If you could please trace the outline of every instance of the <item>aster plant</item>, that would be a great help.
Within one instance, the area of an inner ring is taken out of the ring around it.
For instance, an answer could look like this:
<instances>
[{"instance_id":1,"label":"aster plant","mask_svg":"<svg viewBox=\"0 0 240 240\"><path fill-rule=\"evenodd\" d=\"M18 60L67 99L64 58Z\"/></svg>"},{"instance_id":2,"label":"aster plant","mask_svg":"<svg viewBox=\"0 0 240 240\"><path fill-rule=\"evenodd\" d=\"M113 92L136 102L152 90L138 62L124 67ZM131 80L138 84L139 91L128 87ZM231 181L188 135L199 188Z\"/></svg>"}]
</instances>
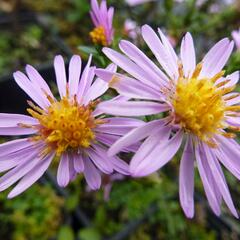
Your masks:
<instances>
[{"instance_id":1,"label":"aster plant","mask_svg":"<svg viewBox=\"0 0 240 240\"><path fill-rule=\"evenodd\" d=\"M107 4L105 0L102 0L100 4L98 4L97 0L91 0L91 8L90 15L95 27L90 33L90 36L93 42L93 43L105 46L111 45L111 44L113 40L114 30L112 25L114 12L114 8L112 7L111 6L108 10L107 8Z\"/></svg>"},{"instance_id":2,"label":"aster plant","mask_svg":"<svg viewBox=\"0 0 240 240\"><path fill-rule=\"evenodd\" d=\"M132 7L143 4L149 2L154 1L156 0L125 0L125 1L128 5Z\"/></svg>"},{"instance_id":3,"label":"aster plant","mask_svg":"<svg viewBox=\"0 0 240 240\"><path fill-rule=\"evenodd\" d=\"M108 58L128 74L114 73L108 70L100 69L96 70L96 74L107 82L110 86L118 91L121 95L133 99L126 102L110 103L103 103L98 107L107 113L122 116L135 116L154 115L155 119L131 131L114 143L109 150L109 156L113 156L122 149L138 141L144 140L130 162L130 173L135 177L141 177L146 176L158 170L170 161L177 153L182 145L184 146L180 164L179 179L179 185L180 203L187 217L192 218L194 214L194 161L198 169L209 204L216 215L220 215L222 199L223 199L233 215L238 218L238 214L234 206L221 166L225 167L236 177L240 180L240 166L239 161L240 147L235 138L240 126L239 110L240 96L238 92L233 92L239 79L239 71L224 76L223 68L232 53L234 43L226 38L215 44L205 56L200 63L196 64L195 48L191 34L187 33L181 42L180 57L176 54L166 36L158 29L159 37L149 25L143 25L142 30L142 37L158 61L157 65L130 41L121 40L119 47L123 54L108 48L102 50Z\"/></svg>"},{"instance_id":4,"label":"aster plant","mask_svg":"<svg viewBox=\"0 0 240 240\"><path fill-rule=\"evenodd\" d=\"M7 172L0 177L0 190L1 192L17 182L17 184L7 197L11 198L21 193L29 187L43 175L53 160L59 161L57 173L57 182L61 187L65 187L79 173L83 173L88 184L91 189L98 189L101 184L101 173L110 174L115 170L122 174L128 175L128 165L122 160L117 157L107 157L107 147L117 140L118 137L126 133L133 128L142 124L143 121L125 118L107 118L103 112L98 109L99 97L107 91L108 86L104 81L99 78L95 79L95 67L91 67L91 56L81 74L81 58L75 54L71 59L69 65L69 73L68 82L66 75L64 61L61 56L56 56L54 60L54 65L58 90L60 95L60 99L55 98L47 84L37 71L31 66L27 64L26 69L27 76L23 73L19 71L14 73L15 80L19 86L33 101L28 101L29 107L26 111L32 116L17 114L0 113L0 135L10 136L27 135L31 136L10 141L0 145L0 172ZM109 101L114 102L122 102L126 101L126 97L117 97ZM110 71L116 71L116 66L112 64L106 68ZM125 148L125 151L137 149L134 145L129 149Z\"/></svg>"},{"instance_id":5,"label":"aster plant","mask_svg":"<svg viewBox=\"0 0 240 240\"><path fill-rule=\"evenodd\" d=\"M123 30L124 34L134 41L136 42L137 39L140 31L140 27L138 26L136 22L130 19L126 19L124 23L124 27Z\"/></svg>"}]
</instances>

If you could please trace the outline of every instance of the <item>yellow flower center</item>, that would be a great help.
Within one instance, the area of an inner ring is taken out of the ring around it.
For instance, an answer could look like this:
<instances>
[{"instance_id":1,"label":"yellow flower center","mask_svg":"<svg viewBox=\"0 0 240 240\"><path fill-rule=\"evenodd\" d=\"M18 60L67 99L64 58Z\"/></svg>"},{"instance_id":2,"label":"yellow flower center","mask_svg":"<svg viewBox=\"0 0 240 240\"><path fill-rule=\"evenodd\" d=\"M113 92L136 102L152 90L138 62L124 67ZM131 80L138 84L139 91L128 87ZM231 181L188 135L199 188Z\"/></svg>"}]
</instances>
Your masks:
<instances>
[{"instance_id":1,"label":"yellow flower center","mask_svg":"<svg viewBox=\"0 0 240 240\"><path fill-rule=\"evenodd\" d=\"M93 42L93 43L102 45L103 46L107 46L107 40L105 30L103 26L99 26L99 27L94 28L94 30L89 33L90 36Z\"/></svg>"},{"instance_id":2,"label":"yellow flower center","mask_svg":"<svg viewBox=\"0 0 240 240\"><path fill-rule=\"evenodd\" d=\"M219 84L215 85L216 80L223 76L224 72L220 72L211 78L199 78L199 74L203 65L198 64L191 78L187 78L183 76L182 68L180 65L179 72L179 78L176 87L175 91L172 95L171 100L173 105L174 111L174 118L175 123L180 125L185 131L190 132L198 137L210 145L214 145L211 139L214 134L219 133L221 134L219 130L225 127L224 122L225 111L230 110L226 105L224 100L222 96L233 89L231 88L218 88L224 85L229 81L227 80Z\"/></svg>"},{"instance_id":3,"label":"yellow flower center","mask_svg":"<svg viewBox=\"0 0 240 240\"><path fill-rule=\"evenodd\" d=\"M76 99L71 100L65 97L59 101L51 100L51 104L46 111L43 110L36 106L31 103L30 104L32 108L28 108L27 111L35 118L39 120L40 124L40 128L37 136L34 137L33 140L43 140L47 143L48 147L47 151L51 149L55 150L58 156L68 149L88 148L93 140L95 139L95 135L93 131L97 124L103 123L103 120L97 120L92 116L92 112L96 104L94 101L87 106L79 105Z\"/></svg>"}]
</instances>

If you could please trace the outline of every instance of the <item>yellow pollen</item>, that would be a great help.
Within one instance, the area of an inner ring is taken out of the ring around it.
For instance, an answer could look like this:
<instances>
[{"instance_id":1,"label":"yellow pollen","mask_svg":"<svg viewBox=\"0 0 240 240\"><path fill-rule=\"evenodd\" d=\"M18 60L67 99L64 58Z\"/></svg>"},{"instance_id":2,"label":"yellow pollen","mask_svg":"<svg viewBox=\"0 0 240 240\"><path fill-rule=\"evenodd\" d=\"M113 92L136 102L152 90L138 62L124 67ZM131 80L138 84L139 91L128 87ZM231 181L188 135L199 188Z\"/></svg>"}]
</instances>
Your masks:
<instances>
[{"instance_id":1,"label":"yellow pollen","mask_svg":"<svg viewBox=\"0 0 240 240\"><path fill-rule=\"evenodd\" d=\"M107 39L105 30L103 26L99 26L99 27L94 28L94 30L89 33L90 36L93 42L93 43L103 45L101 46L105 46L109 45L107 43Z\"/></svg>"},{"instance_id":2,"label":"yellow pollen","mask_svg":"<svg viewBox=\"0 0 240 240\"><path fill-rule=\"evenodd\" d=\"M175 123L180 125L185 131L190 132L198 137L209 145L215 146L212 140L213 135L217 133L219 129L224 128L224 117L225 111L230 110L236 110L235 107L231 109L225 105L225 101L223 99L223 95L231 89L226 90L226 88L220 89L213 84L225 73L223 72L216 75L211 79L205 78L199 78L199 74L201 71L202 65L198 64L191 78L184 78L181 73L176 86L175 94L171 98L172 103L174 108Z\"/></svg>"},{"instance_id":3,"label":"yellow pollen","mask_svg":"<svg viewBox=\"0 0 240 240\"><path fill-rule=\"evenodd\" d=\"M39 130L37 135L32 138L32 140L43 140L47 143L47 147L48 151L52 149L55 150L57 155L60 156L64 151L72 149L85 148L89 147L91 143L95 138L93 130L99 122L92 117L92 112L96 104L94 101L87 106L79 105L75 99L71 100L66 97L65 96L62 100L53 102L46 111L42 112L31 103L31 106L33 109L30 108L26 110L35 118L39 120L40 124Z\"/></svg>"}]
</instances>

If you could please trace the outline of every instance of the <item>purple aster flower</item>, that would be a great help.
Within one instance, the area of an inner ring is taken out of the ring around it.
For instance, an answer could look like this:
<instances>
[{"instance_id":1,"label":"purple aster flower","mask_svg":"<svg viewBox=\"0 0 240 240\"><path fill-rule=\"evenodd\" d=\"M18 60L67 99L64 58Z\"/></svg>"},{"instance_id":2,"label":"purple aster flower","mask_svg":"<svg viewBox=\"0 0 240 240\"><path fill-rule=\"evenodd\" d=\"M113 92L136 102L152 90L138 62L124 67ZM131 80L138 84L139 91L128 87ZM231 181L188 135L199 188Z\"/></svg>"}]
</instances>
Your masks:
<instances>
[{"instance_id":1,"label":"purple aster flower","mask_svg":"<svg viewBox=\"0 0 240 240\"><path fill-rule=\"evenodd\" d=\"M107 5L105 0L102 0L100 6L97 1L98 0L91 0L91 8L90 15L93 22L95 26L94 30L90 32L90 36L93 42L93 43L98 44L105 46L111 45L113 38L114 30L112 25L114 12L114 8L112 7L108 8L107 10Z\"/></svg>"},{"instance_id":2,"label":"purple aster flower","mask_svg":"<svg viewBox=\"0 0 240 240\"><path fill-rule=\"evenodd\" d=\"M157 119L149 122L131 131L114 143L109 150L109 155L112 156L127 146L139 141L144 141L132 159L130 165L130 173L136 177L146 176L158 170L170 161L178 151L181 145L185 144L180 165L179 187L181 205L187 217L194 217L194 162L195 160L210 205L215 214L219 216L221 203L223 199L234 216L238 218L221 166L225 166L233 175L240 179L240 149L239 145L234 139L236 135L232 132L240 130L240 94L233 91L239 79L239 72L235 72L225 77L222 69L226 63L233 49L233 43L226 38L214 45L199 64L196 64L195 50L193 40L190 34L186 34L182 41L181 46L180 56L178 57L165 35L159 30L160 39L150 26L144 25L142 29L142 36L161 66L161 69L133 44L128 41L121 41L119 46L124 55L106 47L103 51L108 57L129 75L125 75L105 70L96 70L96 74L107 82L122 95L135 100L115 104L111 103L103 103L99 106L102 111L106 110L110 114L125 116L156 115Z\"/></svg>"},{"instance_id":3,"label":"purple aster flower","mask_svg":"<svg viewBox=\"0 0 240 240\"><path fill-rule=\"evenodd\" d=\"M232 36L235 42L237 49L240 50L240 27L239 30L236 30L232 32Z\"/></svg>"},{"instance_id":4,"label":"purple aster flower","mask_svg":"<svg viewBox=\"0 0 240 240\"><path fill-rule=\"evenodd\" d=\"M126 19L124 23L124 26L123 33L127 36L133 40L136 40L140 34L140 28L135 21L134 21L130 19Z\"/></svg>"},{"instance_id":5,"label":"purple aster flower","mask_svg":"<svg viewBox=\"0 0 240 240\"><path fill-rule=\"evenodd\" d=\"M156 0L125 0L126 3L130 6L134 6L149 2L154 1Z\"/></svg>"},{"instance_id":6,"label":"purple aster flower","mask_svg":"<svg viewBox=\"0 0 240 240\"><path fill-rule=\"evenodd\" d=\"M25 138L10 141L0 145L0 172L8 171L4 175L0 177L0 192L19 181L7 197L12 198L24 191L40 178L49 166L53 159L60 161L57 172L57 180L59 185L65 187L79 173L83 173L88 184L91 189L98 189L101 184L101 177L100 173L110 174L115 170L122 174L128 174L128 164L117 157L108 157L106 153L109 146L118 139L121 135L125 134L134 127L142 125L142 121L125 118L106 118L104 114L98 107L99 100L95 100L108 90L108 85L102 80L98 78L94 80L94 75L95 67L91 67L91 56L81 75L81 58L76 55L71 58L69 65L69 73L68 82L66 75L64 61L61 56L56 56L54 62L58 90L60 95L60 100L56 99L53 95L47 84L37 71L30 65L26 66L27 77L24 73L18 71L14 73L14 77L17 83L28 95L35 103L28 101L30 107L27 110L30 116L15 114L0 113L0 135L7 135L11 136L22 135L32 135ZM116 97L109 102L126 102L126 97ZM116 71L116 66L112 64L106 68L110 71ZM124 151L132 151L137 148L134 145L129 148L125 148Z\"/></svg>"}]
</instances>

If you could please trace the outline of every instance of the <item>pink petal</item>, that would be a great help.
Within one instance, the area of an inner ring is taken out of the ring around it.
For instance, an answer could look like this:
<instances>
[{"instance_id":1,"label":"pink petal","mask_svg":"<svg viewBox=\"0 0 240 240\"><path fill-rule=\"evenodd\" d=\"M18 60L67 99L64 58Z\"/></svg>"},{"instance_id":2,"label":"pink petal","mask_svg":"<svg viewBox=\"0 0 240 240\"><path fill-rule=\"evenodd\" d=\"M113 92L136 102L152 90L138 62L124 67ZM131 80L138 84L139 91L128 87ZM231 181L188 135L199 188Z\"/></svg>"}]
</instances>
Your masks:
<instances>
[{"instance_id":1,"label":"pink petal","mask_svg":"<svg viewBox=\"0 0 240 240\"><path fill-rule=\"evenodd\" d=\"M0 135L24 135L33 134L39 131L38 130L36 127L34 129L34 125L39 125L39 121L29 116L17 114L14 114L0 113ZM25 124L33 126L31 127L23 127L19 124Z\"/></svg>"},{"instance_id":2,"label":"pink petal","mask_svg":"<svg viewBox=\"0 0 240 240\"><path fill-rule=\"evenodd\" d=\"M192 218L194 215L194 198L193 200L194 194L194 152L191 138L188 137L185 146L180 164L179 188L179 192L180 202L185 214L188 218Z\"/></svg>"},{"instance_id":3,"label":"pink petal","mask_svg":"<svg viewBox=\"0 0 240 240\"><path fill-rule=\"evenodd\" d=\"M15 160L11 159L7 159L9 160L0 161L0 172L8 171L9 170L14 167L18 165L19 162L14 159Z\"/></svg>"},{"instance_id":4,"label":"pink petal","mask_svg":"<svg viewBox=\"0 0 240 240\"><path fill-rule=\"evenodd\" d=\"M108 84L100 78L97 78L89 89L84 97L84 99L83 103L86 104L90 102L92 100L94 100L99 97L103 94L108 90ZM112 72L116 72L117 68L118 67L114 64L110 64L106 69ZM95 72L96 74L96 71Z\"/></svg>"},{"instance_id":5,"label":"pink petal","mask_svg":"<svg viewBox=\"0 0 240 240\"><path fill-rule=\"evenodd\" d=\"M83 172L84 170L84 166L83 157L82 153L76 153L72 155L73 159L73 162L74 168L77 173Z\"/></svg>"},{"instance_id":6,"label":"pink petal","mask_svg":"<svg viewBox=\"0 0 240 240\"><path fill-rule=\"evenodd\" d=\"M169 40L163 33L160 28L158 28L158 32L160 36L162 43L166 50L168 54L168 59L173 68L175 72L175 76L179 75L178 74L178 59L179 61L178 57L175 52L172 46L172 45Z\"/></svg>"},{"instance_id":7,"label":"pink petal","mask_svg":"<svg viewBox=\"0 0 240 240\"><path fill-rule=\"evenodd\" d=\"M90 11L90 16L93 23L95 27L99 26L99 23L97 19L95 14L93 13L95 12Z\"/></svg>"},{"instance_id":8,"label":"pink petal","mask_svg":"<svg viewBox=\"0 0 240 240\"><path fill-rule=\"evenodd\" d=\"M107 21L107 37L108 45L110 45L113 39L114 29L112 27L114 12L114 8L112 7L110 7L107 14L108 15L107 18L108 18Z\"/></svg>"},{"instance_id":9,"label":"pink petal","mask_svg":"<svg viewBox=\"0 0 240 240\"><path fill-rule=\"evenodd\" d=\"M48 168L54 156L54 153L48 155L42 159L40 161L31 171L27 173L13 189L8 195L8 198L13 198L18 195L20 194L28 188L40 178Z\"/></svg>"},{"instance_id":10,"label":"pink petal","mask_svg":"<svg viewBox=\"0 0 240 240\"><path fill-rule=\"evenodd\" d=\"M102 25L103 20L102 17L99 5L98 4L97 0L91 0L91 9L92 11L90 12L92 17L95 17L92 20L94 19L94 23L96 27Z\"/></svg>"},{"instance_id":11,"label":"pink petal","mask_svg":"<svg viewBox=\"0 0 240 240\"><path fill-rule=\"evenodd\" d=\"M121 135L122 135L128 132L134 128L137 127L141 126L145 123L142 121L137 119L123 118L105 118L103 119L107 122L104 124L102 124L98 126L95 130L95 131L112 134Z\"/></svg>"},{"instance_id":12,"label":"pink petal","mask_svg":"<svg viewBox=\"0 0 240 240\"><path fill-rule=\"evenodd\" d=\"M220 144L217 150L214 149L214 153L224 166L236 177L240 180L240 166L239 157L240 151L238 143L233 140L234 141L225 140L225 137L222 137L218 139Z\"/></svg>"},{"instance_id":13,"label":"pink petal","mask_svg":"<svg viewBox=\"0 0 240 240\"><path fill-rule=\"evenodd\" d=\"M62 187L66 187L68 184L70 180L69 165L69 160L68 155L67 153L63 153L61 157L57 172L57 179L58 185Z\"/></svg>"},{"instance_id":14,"label":"pink petal","mask_svg":"<svg viewBox=\"0 0 240 240\"><path fill-rule=\"evenodd\" d=\"M62 56L60 55L59 55L55 57L54 62L54 66L56 78L58 89L59 93L62 99L66 94L66 84L67 82L66 77L65 64Z\"/></svg>"},{"instance_id":15,"label":"pink petal","mask_svg":"<svg viewBox=\"0 0 240 240\"><path fill-rule=\"evenodd\" d=\"M100 3L100 9L99 14L101 21L102 22L100 22L102 26L106 29L107 25L106 27L107 19L107 11L106 0L102 0Z\"/></svg>"},{"instance_id":16,"label":"pink petal","mask_svg":"<svg viewBox=\"0 0 240 240\"><path fill-rule=\"evenodd\" d=\"M164 135L169 136L169 131L170 130L166 129L166 133L164 133L163 138L164 140L161 139L161 135L155 133L154 139L158 139L159 144L153 145L151 150L148 146L149 151L143 152L147 155L144 155L139 160L135 155L130 164L130 172L133 176L138 177L146 176L156 171L166 164L169 160L170 161L179 149L181 145L182 141L183 134L182 131L178 131L178 132L174 137L169 140L165 140L166 136ZM148 144L151 144L149 139ZM153 141L156 142L156 140ZM137 155L138 151L136 154Z\"/></svg>"},{"instance_id":17,"label":"pink petal","mask_svg":"<svg viewBox=\"0 0 240 240\"><path fill-rule=\"evenodd\" d=\"M105 133L101 133L97 132L96 135L96 139L99 143L100 142L109 147L113 145L113 143L117 141L119 138L119 136L118 135L114 135ZM130 146L126 147L121 150L123 152L137 152L135 151L139 148L139 144L137 143L138 144L134 144Z\"/></svg>"},{"instance_id":18,"label":"pink petal","mask_svg":"<svg viewBox=\"0 0 240 240\"><path fill-rule=\"evenodd\" d=\"M33 169L41 160L37 155L38 155L38 151L33 151L33 152L24 158L23 162L16 167L5 174L0 178L0 191L2 191L6 189L10 186L16 182L25 175Z\"/></svg>"},{"instance_id":19,"label":"pink petal","mask_svg":"<svg viewBox=\"0 0 240 240\"><path fill-rule=\"evenodd\" d=\"M0 135L5 136L13 136L26 135L33 134L37 132L38 132L38 130L33 128L29 128L15 127L0 127Z\"/></svg>"},{"instance_id":20,"label":"pink petal","mask_svg":"<svg viewBox=\"0 0 240 240\"><path fill-rule=\"evenodd\" d=\"M100 176L99 172L88 157L85 157L84 160L84 164L85 168L83 173L89 186L92 190L96 190L100 188L101 184L101 174Z\"/></svg>"},{"instance_id":21,"label":"pink petal","mask_svg":"<svg viewBox=\"0 0 240 240\"><path fill-rule=\"evenodd\" d=\"M183 39L181 45L181 59L183 66L184 73L185 77L191 77L192 74L196 66L196 61L195 50L193 41L192 37L190 33L187 33Z\"/></svg>"},{"instance_id":22,"label":"pink petal","mask_svg":"<svg viewBox=\"0 0 240 240\"><path fill-rule=\"evenodd\" d=\"M116 51L109 48L103 48L103 52L110 60L135 78L144 83L147 85L153 86L152 85L151 81L149 81L149 74L142 68L132 61L127 57L125 55L121 54Z\"/></svg>"},{"instance_id":23,"label":"pink petal","mask_svg":"<svg viewBox=\"0 0 240 240\"><path fill-rule=\"evenodd\" d=\"M131 42L124 40L122 40L119 45L120 49L124 53L133 61L140 67L147 71L149 75L149 85L154 87L159 88L159 86L164 86L167 82L168 84L168 79L164 73L149 59L146 55L133 44Z\"/></svg>"},{"instance_id":24,"label":"pink petal","mask_svg":"<svg viewBox=\"0 0 240 240\"><path fill-rule=\"evenodd\" d=\"M74 55L71 59L69 65L69 77L68 81L69 87L69 92L70 96L75 96L73 95L77 94L79 81L81 72L81 64L82 64L80 56L76 55Z\"/></svg>"},{"instance_id":25,"label":"pink petal","mask_svg":"<svg viewBox=\"0 0 240 240\"><path fill-rule=\"evenodd\" d=\"M110 7L107 14L108 16L108 26L110 30L112 27L113 18L114 14L114 8L112 7Z\"/></svg>"},{"instance_id":26,"label":"pink petal","mask_svg":"<svg viewBox=\"0 0 240 240\"><path fill-rule=\"evenodd\" d=\"M113 172L113 169L120 173L124 174L125 175L129 175L129 168L128 164L116 156L112 157L108 157L107 154L107 150L106 148L96 144L93 147L95 148L99 155L104 156L105 156L104 158L106 162L106 165L107 163Z\"/></svg>"},{"instance_id":27,"label":"pink petal","mask_svg":"<svg viewBox=\"0 0 240 240\"><path fill-rule=\"evenodd\" d=\"M156 114L163 112L165 112L171 108L166 104L162 104L154 102L150 102L138 101L140 102L135 101L129 102L131 101L125 102L121 101L109 102L105 101L107 102L99 103L98 107L102 112L107 113L112 115L125 116L140 116Z\"/></svg>"},{"instance_id":28,"label":"pink petal","mask_svg":"<svg viewBox=\"0 0 240 240\"><path fill-rule=\"evenodd\" d=\"M24 149L24 148L17 152L6 156L0 160L0 172L2 172L10 170L10 169L15 167L20 164L22 164L25 160L25 158L32 154L33 151L36 152L36 148L28 148ZM39 149L38 151L40 151Z\"/></svg>"},{"instance_id":29,"label":"pink petal","mask_svg":"<svg viewBox=\"0 0 240 240\"><path fill-rule=\"evenodd\" d=\"M39 124L38 120L29 116L20 114L2 113L0 113L0 127L17 127L19 123L22 123L30 125L37 125Z\"/></svg>"},{"instance_id":30,"label":"pink petal","mask_svg":"<svg viewBox=\"0 0 240 240\"><path fill-rule=\"evenodd\" d=\"M20 139L9 141L5 143L0 144L0 157L4 157L12 153L17 152L17 151L22 149L27 148L34 145L35 143L29 140L28 138L23 138L25 139Z\"/></svg>"},{"instance_id":31,"label":"pink petal","mask_svg":"<svg viewBox=\"0 0 240 240\"><path fill-rule=\"evenodd\" d=\"M118 135L123 135L133 129L134 128L130 126L126 126L118 125L114 126L106 124L102 125L99 125L95 130L96 132L103 133Z\"/></svg>"},{"instance_id":32,"label":"pink petal","mask_svg":"<svg viewBox=\"0 0 240 240\"><path fill-rule=\"evenodd\" d=\"M171 61L172 59L172 57L161 42L158 36L157 35L150 26L146 25L145 24L142 28L142 35L149 48L150 48L156 58L166 72L173 80L177 79L178 75L174 66L177 64L176 62L173 66Z\"/></svg>"},{"instance_id":33,"label":"pink petal","mask_svg":"<svg viewBox=\"0 0 240 240\"><path fill-rule=\"evenodd\" d=\"M229 116L225 117L225 119L226 123L234 127L240 127L240 117L230 117Z\"/></svg>"},{"instance_id":34,"label":"pink petal","mask_svg":"<svg viewBox=\"0 0 240 240\"><path fill-rule=\"evenodd\" d=\"M212 209L217 216L219 216L221 212L220 207L220 202L218 199L215 191L219 191L218 190L213 188L213 187L215 184L212 174L209 170L208 167L209 167L207 162L206 159L201 159L203 158L203 154L200 151L200 149L199 144L196 144L195 150L195 154L197 162L199 172L204 188L208 201Z\"/></svg>"},{"instance_id":35,"label":"pink petal","mask_svg":"<svg viewBox=\"0 0 240 240\"><path fill-rule=\"evenodd\" d=\"M163 126L165 124L165 120L163 119L159 120L154 120L144 125L134 129L129 132L122 137L111 146L108 152L109 157L110 156L113 156L124 148L133 144L149 136L155 131L159 128Z\"/></svg>"},{"instance_id":36,"label":"pink petal","mask_svg":"<svg viewBox=\"0 0 240 240\"><path fill-rule=\"evenodd\" d=\"M222 151L229 156L231 156L230 159L237 165L235 166L239 166L238 169L240 169L240 164L238 158L240 157L238 157L240 153L240 147L238 143L235 140L226 138L226 137L219 135L217 135L217 141L219 144L219 148L221 148L221 152Z\"/></svg>"},{"instance_id":37,"label":"pink petal","mask_svg":"<svg viewBox=\"0 0 240 240\"><path fill-rule=\"evenodd\" d=\"M158 146L160 146L167 142L170 136L171 130L171 128L165 126L161 126L163 127L160 127L154 131L152 133L141 145L134 156L133 157L130 164L130 169L131 173L135 172L135 170L153 150L155 148Z\"/></svg>"},{"instance_id":38,"label":"pink petal","mask_svg":"<svg viewBox=\"0 0 240 240\"><path fill-rule=\"evenodd\" d=\"M98 69L97 71L96 69L96 74L107 82L109 82L110 87L114 89L116 89L117 92L123 96L125 96L131 98L136 98L159 101L165 98L160 92L149 86L135 79L126 76L121 74L115 73L102 69ZM115 76L116 80L117 81L111 81Z\"/></svg>"},{"instance_id":39,"label":"pink petal","mask_svg":"<svg viewBox=\"0 0 240 240\"><path fill-rule=\"evenodd\" d=\"M25 91L28 96L37 104L42 108L45 109L48 107L49 103L49 102L44 94L30 82L26 75L19 71L18 71L13 74L13 75L16 82L23 91Z\"/></svg>"},{"instance_id":40,"label":"pink petal","mask_svg":"<svg viewBox=\"0 0 240 240\"><path fill-rule=\"evenodd\" d=\"M69 174L70 178L69 176L70 180L68 181L73 181L76 177L77 176L77 172L75 171L74 164L73 154L69 152L66 154L68 154L69 164Z\"/></svg>"},{"instance_id":41,"label":"pink petal","mask_svg":"<svg viewBox=\"0 0 240 240\"><path fill-rule=\"evenodd\" d=\"M86 93L86 92L90 86L92 82L91 76L92 78L92 72L93 68L90 67L92 59L92 55L90 55L87 63L82 74L79 84L78 88L78 92L77 95L79 100L83 98L84 97L84 93Z\"/></svg>"},{"instance_id":42,"label":"pink petal","mask_svg":"<svg viewBox=\"0 0 240 240\"><path fill-rule=\"evenodd\" d=\"M234 46L233 42L229 42L229 40L225 38L226 39L223 39L214 45L206 55L203 60L203 67L201 73L199 77L212 77L219 72L220 72L228 60L228 59L230 56Z\"/></svg>"},{"instance_id":43,"label":"pink petal","mask_svg":"<svg viewBox=\"0 0 240 240\"><path fill-rule=\"evenodd\" d=\"M3 156L2 154L1 156L1 160L12 159L18 161L20 155L22 157L21 162L24 160L24 156L27 155L31 155L31 153L36 152L41 152L43 148L45 148L46 145L45 142L41 141L36 141L35 143L34 141L32 145L23 147L19 149L17 149L9 153L10 152L4 152Z\"/></svg>"},{"instance_id":44,"label":"pink petal","mask_svg":"<svg viewBox=\"0 0 240 240\"><path fill-rule=\"evenodd\" d=\"M35 86L35 87L39 88L44 92L41 94L46 94L50 96L50 97L54 99L54 97L47 83L46 82L35 68L30 65L27 65L26 67L26 71L28 76L31 81Z\"/></svg>"},{"instance_id":45,"label":"pink petal","mask_svg":"<svg viewBox=\"0 0 240 240\"><path fill-rule=\"evenodd\" d=\"M112 103L120 101L125 102L129 100L130 99L124 96L119 95L109 100L103 102L106 103L104 102ZM99 116L100 115L105 113L99 108L99 104L95 107L97 108L93 111L92 115L95 117Z\"/></svg>"},{"instance_id":46,"label":"pink petal","mask_svg":"<svg viewBox=\"0 0 240 240\"><path fill-rule=\"evenodd\" d=\"M98 169L107 174L109 174L113 172L113 167L111 163L110 163L106 157L106 154L101 154L95 146L95 149L88 149L87 152L89 156L94 163L98 168Z\"/></svg>"},{"instance_id":47,"label":"pink petal","mask_svg":"<svg viewBox=\"0 0 240 240\"><path fill-rule=\"evenodd\" d=\"M235 71L235 72L231 74L226 76L227 77L223 77L216 81L215 85L216 85L224 81L228 80L229 82L218 88L219 89L225 88L232 87L238 83L240 74L239 74L240 72L239 71Z\"/></svg>"},{"instance_id":48,"label":"pink petal","mask_svg":"<svg viewBox=\"0 0 240 240\"><path fill-rule=\"evenodd\" d=\"M240 94L237 92L231 92L231 93L224 95L223 98L225 100L225 104L228 106L235 105L235 104L239 104L240 102ZM226 100L227 98L232 97L234 96L235 96L235 97L228 100Z\"/></svg>"},{"instance_id":49,"label":"pink petal","mask_svg":"<svg viewBox=\"0 0 240 240\"><path fill-rule=\"evenodd\" d=\"M129 171L129 165L125 162L116 156L112 157L111 156L111 161L113 165L114 170L120 173L125 175L129 175L130 174Z\"/></svg>"},{"instance_id":50,"label":"pink petal","mask_svg":"<svg viewBox=\"0 0 240 240\"><path fill-rule=\"evenodd\" d=\"M97 0L91 0L91 8L94 12L95 14L99 13L99 6Z\"/></svg>"},{"instance_id":51,"label":"pink petal","mask_svg":"<svg viewBox=\"0 0 240 240\"><path fill-rule=\"evenodd\" d=\"M233 215L237 218L238 218L238 214L234 206L229 190L223 173L221 169L221 167L215 156L212 154L208 146L204 145L204 149L208 160L209 166L213 174L213 176L220 192L221 192L223 198L228 207Z\"/></svg>"}]
</instances>

